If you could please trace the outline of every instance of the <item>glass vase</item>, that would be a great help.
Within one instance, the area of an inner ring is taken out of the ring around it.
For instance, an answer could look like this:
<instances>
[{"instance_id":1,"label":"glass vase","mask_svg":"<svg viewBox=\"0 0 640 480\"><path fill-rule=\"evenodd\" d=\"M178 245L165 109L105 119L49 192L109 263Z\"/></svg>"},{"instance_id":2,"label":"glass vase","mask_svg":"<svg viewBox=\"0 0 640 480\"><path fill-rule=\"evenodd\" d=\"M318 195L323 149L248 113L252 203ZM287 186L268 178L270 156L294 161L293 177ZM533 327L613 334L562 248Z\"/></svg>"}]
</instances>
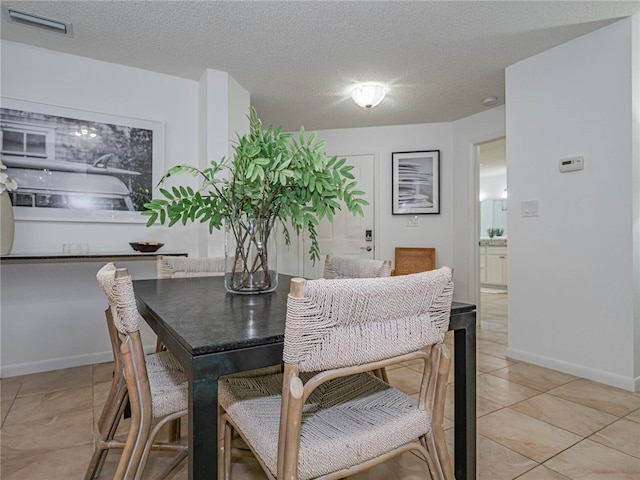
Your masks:
<instances>
[{"instance_id":1,"label":"glass vase","mask_svg":"<svg viewBox=\"0 0 640 480\"><path fill-rule=\"evenodd\" d=\"M225 288L228 292L236 294L256 294L272 292L278 287L277 259L277 243L276 218L244 218L225 221Z\"/></svg>"}]
</instances>

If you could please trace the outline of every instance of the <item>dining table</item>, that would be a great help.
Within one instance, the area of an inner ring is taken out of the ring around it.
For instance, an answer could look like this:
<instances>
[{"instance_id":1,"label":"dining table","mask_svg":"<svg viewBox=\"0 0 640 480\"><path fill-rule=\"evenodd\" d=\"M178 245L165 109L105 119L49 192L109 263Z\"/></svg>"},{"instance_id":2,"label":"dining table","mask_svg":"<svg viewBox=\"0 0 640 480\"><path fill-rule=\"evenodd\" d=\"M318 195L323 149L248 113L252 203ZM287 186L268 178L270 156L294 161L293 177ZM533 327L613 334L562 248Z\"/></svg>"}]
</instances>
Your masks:
<instances>
[{"instance_id":1,"label":"dining table","mask_svg":"<svg viewBox=\"0 0 640 480\"><path fill-rule=\"evenodd\" d=\"M282 363L287 301L292 276L280 274L278 288L271 293L248 295L230 294L224 288L224 277L220 276L135 280L133 284L139 312L154 332L183 367L189 380L188 431L188 472L190 480L217 479L217 461L218 445L217 428L218 380L220 376ZM473 304L452 302L449 330L453 330L454 384L454 470L456 480L474 480L476 476L476 308Z\"/></svg>"}]
</instances>

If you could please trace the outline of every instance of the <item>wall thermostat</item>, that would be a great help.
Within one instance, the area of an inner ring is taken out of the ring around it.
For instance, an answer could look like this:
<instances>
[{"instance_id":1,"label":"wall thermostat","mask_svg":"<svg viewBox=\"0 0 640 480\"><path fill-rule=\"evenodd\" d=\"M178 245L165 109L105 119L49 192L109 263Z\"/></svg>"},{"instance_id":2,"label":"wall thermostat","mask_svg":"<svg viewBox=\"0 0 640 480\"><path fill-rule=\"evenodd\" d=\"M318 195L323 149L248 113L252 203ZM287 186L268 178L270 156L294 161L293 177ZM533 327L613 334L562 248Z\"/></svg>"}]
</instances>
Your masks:
<instances>
[{"instance_id":1,"label":"wall thermostat","mask_svg":"<svg viewBox=\"0 0 640 480\"><path fill-rule=\"evenodd\" d=\"M576 156L574 157L564 158L559 161L559 169L561 173L569 172L574 171L583 170L584 166L584 156Z\"/></svg>"}]
</instances>

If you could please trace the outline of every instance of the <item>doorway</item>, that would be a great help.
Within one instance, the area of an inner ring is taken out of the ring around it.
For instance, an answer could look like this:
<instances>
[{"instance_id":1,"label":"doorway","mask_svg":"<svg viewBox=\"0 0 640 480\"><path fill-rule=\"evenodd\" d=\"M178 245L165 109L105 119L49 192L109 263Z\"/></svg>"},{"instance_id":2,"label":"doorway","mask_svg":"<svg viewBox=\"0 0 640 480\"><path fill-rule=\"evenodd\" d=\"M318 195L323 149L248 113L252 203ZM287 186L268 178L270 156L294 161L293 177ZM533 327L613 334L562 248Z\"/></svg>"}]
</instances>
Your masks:
<instances>
[{"instance_id":1,"label":"doorway","mask_svg":"<svg viewBox=\"0 0 640 480\"><path fill-rule=\"evenodd\" d=\"M479 263L479 323L489 322L497 327L506 329L506 312L508 281L507 273L508 251L508 228L507 221L508 199L506 153L506 142L504 137L477 145L476 154L478 177L478 234L477 243Z\"/></svg>"},{"instance_id":2,"label":"doorway","mask_svg":"<svg viewBox=\"0 0 640 480\"><path fill-rule=\"evenodd\" d=\"M374 177L375 157L371 154L364 155L339 156L347 159L347 164L355 166L351 172L357 182L357 189L365 192L363 198L370 203L363 207L364 217L354 216L345 209L337 210L331 223L326 218L321 221L317 228L317 236L320 252L320 260L314 263L308 258L309 240L307 236L303 236L303 255L304 259L303 270L303 276L309 279L322 278L324 270L324 261L327 254L346 256L368 259L375 259L376 232L375 227L375 186Z\"/></svg>"}]
</instances>

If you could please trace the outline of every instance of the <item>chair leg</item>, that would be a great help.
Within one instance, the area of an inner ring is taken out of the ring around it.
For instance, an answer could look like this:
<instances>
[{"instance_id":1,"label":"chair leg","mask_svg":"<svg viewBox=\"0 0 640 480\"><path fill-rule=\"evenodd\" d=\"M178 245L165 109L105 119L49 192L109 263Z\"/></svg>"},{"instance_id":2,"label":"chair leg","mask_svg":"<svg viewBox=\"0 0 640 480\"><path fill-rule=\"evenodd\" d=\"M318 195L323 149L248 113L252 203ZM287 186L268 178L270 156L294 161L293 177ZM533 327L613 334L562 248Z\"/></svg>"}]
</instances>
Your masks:
<instances>
[{"instance_id":1,"label":"chair leg","mask_svg":"<svg viewBox=\"0 0 640 480\"><path fill-rule=\"evenodd\" d=\"M233 433L233 429L227 420L226 413L222 407L218 406L218 458L218 480L230 480L231 462L231 440Z\"/></svg>"},{"instance_id":2,"label":"chair leg","mask_svg":"<svg viewBox=\"0 0 640 480\"><path fill-rule=\"evenodd\" d=\"M186 446L171 444L156 444L155 439L161 430L167 423L172 424L182 416L186 412L177 412L159 422L152 428L146 429L145 434L146 439L143 443L142 438L140 442L141 448L141 453L137 462L135 480L141 480L151 451L153 449L179 451L164 471L164 474L157 478L163 478L175 468L176 468L181 461L187 457L188 451Z\"/></svg>"},{"instance_id":3,"label":"chair leg","mask_svg":"<svg viewBox=\"0 0 640 480\"><path fill-rule=\"evenodd\" d=\"M388 376L386 370L383 366L382 368L374 370L373 373L376 377L382 380L386 383L390 383L389 382Z\"/></svg>"},{"instance_id":4,"label":"chair leg","mask_svg":"<svg viewBox=\"0 0 640 480\"><path fill-rule=\"evenodd\" d=\"M181 419L179 418L169 423L168 430L168 439L170 443L174 443L180 440L181 434Z\"/></svg>"},{"instance_id":5,"label":"chair leg","mask_svg":"<svg viewBox=\"0 0 640 480\"><path fill-rule=\"evenodd\" d=\"M85 480L92 480L99 477L107 455L108 451L111 447L109 443L113 440L119 424L123 416L125 407L128 403L128 396L125 387L114 378L114 383L106 401L97 424L97 431L98 437L94 451L85 474Z\"/></svg>"}]
</instances>

